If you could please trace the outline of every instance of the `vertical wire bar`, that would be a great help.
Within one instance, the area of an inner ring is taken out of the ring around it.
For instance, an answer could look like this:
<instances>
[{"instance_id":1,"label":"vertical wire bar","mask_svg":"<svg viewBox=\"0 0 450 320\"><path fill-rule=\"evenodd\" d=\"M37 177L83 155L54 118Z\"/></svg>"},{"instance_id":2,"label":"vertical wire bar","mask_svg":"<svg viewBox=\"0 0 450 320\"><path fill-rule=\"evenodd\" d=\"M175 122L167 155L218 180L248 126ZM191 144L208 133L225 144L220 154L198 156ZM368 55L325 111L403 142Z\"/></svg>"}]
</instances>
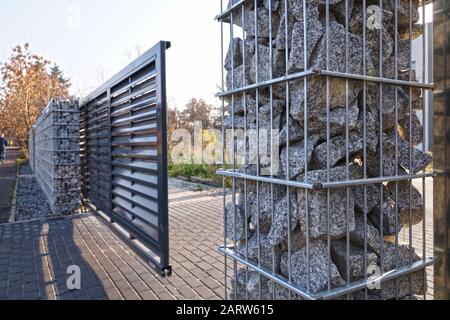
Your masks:
<instances>
[{"instance_id":1,"label":"vertical wire bar","mask_svg":"<svg viewBox=\"0 0 450 320\"><path fill-rule=\"evenodd\" d=\"M383 121L384 121L383 113L384 107L383 85L384 84L380 83L379 88L380 109L379 114L380 138L380 177L384 177L384 141L383 137L384 125ZM380 253L381 267L380 265L381 276L385 275L384 274L383 251L384 242L383 231L383 209L384 193L383 184L380 184ZM384 75L383 64L384 51L383 48L383 23L380 23L379 58L379 75L382 79ZM380 20L383 22L383 2L384 1L380 0L380 8L381 16ZM381 298L383 301L383 284L381 284Z\"/></svg>"},{"instance_id":2,"label":"vertical wire bar","mask_svg":"<svg viewBox=\"0 0 450 320\"><path fill-rule=\"evenodd\" d=\"M398 214L399 210L398 201L398 195L399 185L398 180L395 184L395 227L396 232L395 235L395 266L397 270L399 266L399 254L398 250L399 244L399 237L397 232L399 224ZM395 28L394 51L394 76L395 80L398 80L398 0L395 0L394 11ZM398 130L396 127L395 134L395 176L399 176L399 158L398 151L399 137ZM398 109L398 93L399 87L395 84L395 124L397 125L399 120ZM399 281L396 277L396 299L399 300Z\"/></svg>"},{"instance_id":3,"label":"vertical wire bar","mask_svg":"<svg viewBox=\"0 0 450 320\"><path fill-rule=\"evenodd\" d=\"M367 200L367 185L364 185L364 271L365 269L364 275L366 282L368 278L367 276L368 264L367 256L368 252L367 233L367 217L368 213ZM367 7L366 0L363 0L363 53L363 73L364 77L367 73L366 46L366 17ZM367 84L365 80L363 82L363 131L364 141L367 141ZM368 176L367 171L367 145L365 142L363 145L363 153L364 179L367 179ZM364 291L365 300L368 300L368 288L366 287Z\"/></svg>"},{"instance_id":4,"label":"vertical wire bar","mask_svg":"<svg viewBox=\"0 0 450 320\"><path fill-rule=\"evenodd\" d=\"M345 90L345 114L346 130L345 137L346 169L346 178L348 182L350 177L349 172L350 159L349 152L349 98L348 100L349 92L349 81L346 77ZM349 220L350 198L350 189L347 185L346 190L346 266L347 272L346 276L347 284L350 283L350 241ZM349 43L348 16L349 4L348 0L345 0L345 73L348 74L349 72L349 54L348 49ZM346 297L350 300L350 294ZM365 144L366 140L362 143Z\"/></svg>"},{"instance_id":5,"label":"vertical wire bar","mask_svg":"<svg viewBox=\"0 0 450 320\"><path fill-rule=\"evenodd\" d=\"M409 247L410 245L409 252L410 252L409 263L412 264L413 262L413 229L412 222L412 180L409 180ZM413 87L409 86L409 147L409 167L410 175L412 172L413 163L412 158L412 88ZM412 67L412 0L409 0L409 81L412 81L412 74L413 76ZM412 300L412 273L410 273L409 278L410 300Z\"/></svg>"},{"instance_id":6,"label":"vertical wire bar","mask_svg":"<svg viewBox=\"0 0 450 320\"><path fill-rule=\"evenodd\" d=\"M330 142L331 138L330 125L331 120L330 117L330 79L328 75L326 78L326 118L327 126L326 130L327 140L327 182L330 182L331 160L331 155ZM331 205L330 196L331 198L331 193L330 189L327 189L327 241L328 251L327 256L328 270L328 290L331 290L332 287L331 282L331 263L332 265L331 256L331 223L330 219ZM326 70L329 71L329 31L330 15L329 0L327 0L326 3L326 63Z\"/></svg>"},{"instance_id":7,"label":"vertical wire bar","mask_svg":"<svg viewBox=\"0 0 450 320\"><path fill-rule=\"evenodd\" d=\"M310 258L310 232L309 209L309 190L306 190L305 204L306 206L306 224L307 228L306 232L307 252L307 290L310 294L311 280L311 272L310 267L311 263ZM307 84L307 80L305 77L304 82L304 147L305 153L307 153L308 147L308 99ZM307 55L307 16L306 11L307 9L306 0L303 0L303 26L304 56L304 68L305 72L308 68ZM305 157L305 176L306 184L308 181L308 164L307 157Z\"/></svg>"},{"instance_id":8,"label":"vertical wire bar","mask_svg":"<svg viewBox=\"0 0 450 320\"><path fill-rule=\"evenodd\" d=\"M286 180L290 180L289 171L290 173L290 130L289 132L290 124L290 98L289 81L286 81L285 85L286 89L286 152L287 156L286 163ZM290 75L289 74L289 17L288 0L284 0L285 8L285 13L284 11L285 19L285 68L286 76ZM291 232L288 232L288 276L289 284L293 283L292 282L292 270L291 265L292 263L291 258L292 254L291 249ZM287 220L288 230L291 230L290 193L290 188L291 187L287 186L287 210L288 208ZM289 290L288 298L292 301L292 291Z\"/></svg>"},{"instance_id":9,"label":"vertical wire bar","mask_svg":"<svg viewBox=\"0 0 450 320\"><path fill-rule=\"evenodd\" d=\"M270 85L270 104L271 108L270 115L270 161L271 179L275 178L274 177L273 168L273 142L274 144L273 137L273 85ZM272 0L269 0L269 54L270 56L269 75L271 81L273 78L273 58L272 35ZM275 184L271 183L271 218L274 222L274 185ZM272 249L272 271L275 275L275 246ZM275 297L275 290L273 290L273 297ZM276 283L272 282L273 289ZM265 136L267 140L267 132ZM288 234L290 231L288 229ZM264 144L267 145L267 142Z\"/></svg>"},{"instance_id":10,"label":"vertical wire bar","mask_svg":"<svg viewBox=\"0 0 450 320\"><path fill-rule=\"evenodd\" d=\"M222 92L225 92L224 69L224 31L223 20L220 21L221 29L221 88ZM224 247L227 247L227 211L225 210L226 204L226 180L223 176L223 197L224 219ZM225 127L224 123L225 113L225 101L222 97L222 136L223 142L222 150L223 148L222 161L225 169L225 155L226 151L225 142ZM228 276L227 278L228 270L228 256L226 252L224 254L224 263L225 267L224 278L225 300L228 300ZM223 0L220 0L220 10L223 14Z\"/></svg>"},{"instance_id":11,"label":"vertical wire bar","mask_svg":"<svg viewBox=\"0 0 450 320\"><path fill-rule=\"evenodd\" d=\"M231 56L231 86L232 90L235 88L234 59L234 11L231 11L230 16L230 34ZM234 176L232 179L232 196L234 215L234 241L233 245L234 249L234 254L237 254L238 241L237 240L237 217L236 194L236 179ZM235 136L235 98L233 93L231 96L232 128L233 150L233 172L237 171L236 170L236 159ZM238 286L238 276L237 263L236 259L233 259L233 270L234 274L235 288L239 287ZM235 300L238 300L238 291L236 288L235 293ZM241 84L244 86L246 84Z\"/></svg>"},{"instance_id":12,"label":"vertical wire bar","mask_svg":"<svg viewBox=\"0 0 450 320\"><path fill-rule=\"evenodd\" d=\"M422 0L422 21L423 25L422 30L423 31L422 38L422 45L423 49L422 56L422 84L426 84L426 67L428 68L426 61L427 56L426 35L426 15L425 4ZM426 236L426 225L427 221L426 202L426 179L423 177L422 182L423 208L422 238L422 258L425 263L426 260L427 252L426 243L427 245ZM427 113L425 99L426 92L422 90L423 101L422 102L422 112L423 134L422 150L425 154L426 150L426 133L428 128L427 125ZM424 269L423 288L427 288L427 278L426 280L427 271L428 270ZM424 300L427 300L427 293L424 289ZM424 173L426 170L424 168Z\"/></svg>"},{"instance_id":13,"label":"vertical wire bar","mask_svg":"<svg viewBox=\"0 0 450 320\"><path fill-rule=\"evenodd\" d=\"M259 35L258 28L258 1L254 0L254 11L255 41L255 79L255 84L259 83L259 56L258 35ZM259 110L259 87L256 90L256 117L257 139L257 176L260 177L260 145ZM259 193L259 189L260 183L258 180L257 185L257 232L258 254L258 267L261 267L261 248L260 225L260 212ZM259 287L259 300L261 300L261 284ZM262 284L262 277L259 273L259 283Z\"/></svg>"},{"instance_id":14,"label":"vertical wire bar","mask_svg":"<svg viewBox=\"0 0 450 320\"><path fill-rule=\"evenodd\" d=\"M245 22L244 24L246 11L245 10L245 3L242 6L242 14L241 18L242 24L242 44L241 46L242 50L243 72L243 79L245 80L247 75L246 74L246 45ZM245 90L243 93L244 119L244 146L245 150L244 155L244 171L247 175L247 93ZM244 194L245 218L246 224L248 221L248 215L247 192L247 179L244 179ZM248 228L245 228L245 252L246 260L249 261L249 255L248 250L249 246L248 239ZM245 283L247 284L249 280L249 268L250 267L246 266L246 279ZM249 300L249 294L247 289L246 292L246 300Z\"/></svg>"}]
</instances>

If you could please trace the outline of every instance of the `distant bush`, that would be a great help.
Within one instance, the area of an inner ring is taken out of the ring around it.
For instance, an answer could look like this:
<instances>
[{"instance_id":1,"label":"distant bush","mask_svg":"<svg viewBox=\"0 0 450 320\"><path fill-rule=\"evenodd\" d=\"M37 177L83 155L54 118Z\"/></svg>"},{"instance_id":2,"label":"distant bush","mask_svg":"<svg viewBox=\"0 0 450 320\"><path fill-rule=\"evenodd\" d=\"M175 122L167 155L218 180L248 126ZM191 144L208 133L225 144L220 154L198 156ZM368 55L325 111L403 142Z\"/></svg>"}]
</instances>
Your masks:
<instances>
[{"instance_id":1,"label":"distant bush","mask_svg":"<svg viewBox=\"0 0 450 320\"><path fill-rule=\"evenodd\" d=\"M170 162L168 169L168 173L170 177L182 177L190 179L190 178L195 177L202 178L213 182L218 185L222 185L223 181L223 177L218 175L217 175L216 171L223 167L222 166L216 165L210 165L204 164L200 165L192 164L184 164L176 165ZM227 187L231 186L231 180L226 179L226 185Z\"/></svg>"}]
</instances>

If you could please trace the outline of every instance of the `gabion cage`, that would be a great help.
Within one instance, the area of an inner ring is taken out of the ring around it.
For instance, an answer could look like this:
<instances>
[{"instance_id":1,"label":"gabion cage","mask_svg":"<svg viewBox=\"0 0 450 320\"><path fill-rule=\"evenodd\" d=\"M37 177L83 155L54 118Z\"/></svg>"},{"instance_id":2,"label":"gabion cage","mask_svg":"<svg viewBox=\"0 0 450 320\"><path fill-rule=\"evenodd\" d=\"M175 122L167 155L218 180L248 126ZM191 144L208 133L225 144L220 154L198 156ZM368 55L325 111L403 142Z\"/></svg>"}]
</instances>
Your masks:
<instances>
[{"instance_id":1,"label":"gabion cage","mask_svg":"<svg viewBox=\"0 0 450 320\"><path fill-rule=\"evenodd\" d=\"M55 97L51 99L47 106L41 114L33 127L30 131L30 163L37 180L47 198L50 207L54 216L74 214L80 207L80 190L81 186L80 177L80 155L79 136L80 114L78 101L74 100Z\"/></svg>"},{"instance_id":2,"label":"gabion cage","mask_svg":"<svg viewBox=\"0 0 450 320\"><path fill-rule=\"evenodd\" d=\"M426 179L435 176L431 169L432 155L426 151L424 141L427 122L426 111L421 120L415 111L424 109L424 93L433 89L433 84L426 81L425 67L420 82L412 66L412 42L423 34L423 62L425 66L425 30L418 21L425 13L424 2L417 0L372 1L368 0L230 0L226 8L221 0L221 12L216 18L221 22L222 46L222 91L217 95L222 99L223 135L231 131L232 142L224 145L223 157L228 163L219 173L232 182L231 196L224 196L224 246L219 249L225 254L226 271L231 260L232 274L226 273L226 296L235 300L404 299L426 298L427 286L426 268L434 264L434 259L427 250L426 236L427 230L425 207ZM412 229L421 226L418 246Z\"/></svg>"}]
</instances>

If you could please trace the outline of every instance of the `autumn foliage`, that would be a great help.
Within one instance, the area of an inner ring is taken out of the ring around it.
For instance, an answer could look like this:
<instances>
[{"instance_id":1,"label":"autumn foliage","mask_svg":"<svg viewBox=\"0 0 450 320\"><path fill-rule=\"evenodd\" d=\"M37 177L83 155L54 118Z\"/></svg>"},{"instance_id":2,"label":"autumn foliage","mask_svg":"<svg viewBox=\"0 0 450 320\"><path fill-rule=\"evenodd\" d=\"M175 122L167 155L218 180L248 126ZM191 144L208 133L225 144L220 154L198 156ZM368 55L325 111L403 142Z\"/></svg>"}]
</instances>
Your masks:
<instances>
[{"instance_id":1,"label":"autumn foliage","mask_svg":"<svg viewBox=\"0 0 450 320\"><path fill-rule=\"evenodd\" d=\"M63 77L63 73L56 64L42 57L31 52L28 44L14 48L11 56L7 62L1 65L0 100L0 131L6 134L10 138L15 140L26 154L28 147L28 137L29 131L50 99L56 96L67 97L69 94L68 90L70 86L69 80Z\"/></svg>"}]
</instances>

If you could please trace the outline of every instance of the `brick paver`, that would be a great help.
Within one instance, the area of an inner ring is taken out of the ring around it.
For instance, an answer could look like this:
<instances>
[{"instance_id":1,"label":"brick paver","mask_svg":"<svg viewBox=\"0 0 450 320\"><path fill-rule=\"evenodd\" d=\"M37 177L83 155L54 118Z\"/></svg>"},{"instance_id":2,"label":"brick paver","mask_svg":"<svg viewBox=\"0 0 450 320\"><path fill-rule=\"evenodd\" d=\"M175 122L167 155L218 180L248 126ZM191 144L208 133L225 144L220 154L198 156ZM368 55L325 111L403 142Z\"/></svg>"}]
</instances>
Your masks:
<instances>
[{"instance_id":1,"label":"brick paver","mask_svg":"<svg viewBox=\"0 0 450 320\"><path fill-rule=\"evenodd\" d=\"M224 295L223 256L216 251L222 240L222 197L220 192L194 192L170 187L170 230L171 260L174 271L173 277L163 279L118 237L97 217L91 214L85 214L71 218L50 220L45 222L34 221L0 225L0 299L40 299L45 300L62 299L66 300L83 299L97 300L106 299L118 300L123 299L137 300L174 299L222 299ZM68 276L65 271L72 265L80 266L82 278L81 291L68 291L66 283Z\"/></svg>"}]
</instances>

